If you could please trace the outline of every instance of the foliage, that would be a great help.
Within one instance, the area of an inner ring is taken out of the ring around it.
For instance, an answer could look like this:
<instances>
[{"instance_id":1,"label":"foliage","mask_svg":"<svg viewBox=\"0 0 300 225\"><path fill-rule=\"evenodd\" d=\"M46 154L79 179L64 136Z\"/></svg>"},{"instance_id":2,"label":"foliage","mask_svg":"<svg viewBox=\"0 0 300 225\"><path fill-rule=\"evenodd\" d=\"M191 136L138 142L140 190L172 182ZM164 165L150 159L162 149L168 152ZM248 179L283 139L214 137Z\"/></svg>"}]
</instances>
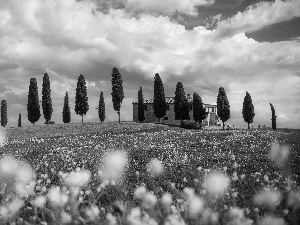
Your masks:
<instances>
[{"instance_id":1,"label":"foliage","mask_svg":"<svg viewBox=\"0 0 300 225\"><path fill-rule=\"evenodd\" d=\"M188 120L181 120L180 122L180 126L181 128L192 129L197 130L201 129L201 124L197 123L199 122Z\"/></svg>"},{"instance_id":2,"label":"foliage","mask_svg":"<svg viewBox=\"0 0 300 225\"><path fill-rule=\"evenodd\" d=\"M141 122L145 120L144 109L144 100L143 95L142 88L141 86L138 92L138 120Z\"/></svg>"},{"instance_id":3,"label":"foliage","mask_svg":"<svg viewBox=\"0 0 300 225\"><path fill-rule=\"evenodd\" d=\"M253 119L255 115L254 111L254 107L252 103L252 100L250 95L246 90L246 96L244 98L242 113L243 115L244 121L248 123L248 129L250 129L249 123L253 123Z\"/></svg>"},{"instance_id":4,"label":"foliage","mask_svg":"<svg viewBox=\"0 0 300 225\"><path fill-rule=\"evenodd\" d=\"M82 117L82 123L83 121L83 116L86 115L86 114L89 109L87 91L86 82L84 76L81 74L80 73L77 84L75 102L75 111L77 115L81 115Z\"/></svg>"},{"instance_id":5,"label":"foliage","mask_svg":"<svg viewBox=\"0 0 300 225\"><path fill-rule=\"evenodd\" d=\"M166 109L167 105L165 97L164 88L162 81L158 73L156 73L154 77L154 95L153 104L154 114L158 119L159 123L160 121L160 119L166 115Z\"/></svg>"},{"instance_id":6,"label":"foliage","mask_svg":"<svg viewBox=\"0 0 300 225\"><path fill-rule=\"evenodd\" d=\"M105 115L105 104L103 94L103 92L101 91L99 100L98 113L99 118L102 123L104 121L106 116Z\"/></svg>"},{"instance_id":7,"label":"foliage","mask_svg":"<svg viewBox=\"0 0 300 225\"><path fill-rule=\"evenodd\" d=\"M28 115L28 119L34 126L34 123L38 121L41 115L40 112L40 106L39 102L38 89L37 85L36 78L31 78L29 88L28 100L27 109Z\"/></svg>"},{"instance_id":8,"label":"foliage","mask_svg":"<svg viewBox=\"0 0 300 225\"><path fill-rule=\"evenodd\" d=\"M180 119L183 120L190 120L189 111L190 105L186 97L187 96L183 96L182 102L179 108L180 110Z\"/></svg>"},{"instance_id":9,"label":"foliage","mask_svg":"<svg viewBox=\"0 0 300 225\"><path fill-rule=\"evenodd\" d=\"M6 126L8 121L7 116L7 104L6 100L2 100L1 103L1 126L4 127Z\"/></svg>"},{"instance_id":10,"label":"foliage","mask_svg":"<svg viewBox=\"0 0 300 225\"><path fill-rule=\"evenodd\" d=\"M174 108L175 116L175 120L181 120L181 108L180 110L182 103L183 105L183 100L185 96L185 94L183 86L181 82L178 82L176 86L174 101Z\"/></svg>"},{"instance_id":11,"label":"foliage","mask_svg":"<svg viewBox=\"0 0 300 225\"><path fill-rule=\"evenodd\" d=\"M193 98L193 117L195 121L200 123L201 125L202 121L206 118L206 111L204 107L203 106L202 100L200 96L196 93L194 91Z\"/></svg>"},{"instance_id":12,"label":"foliage","mask_svg":"<svg viewBox=\"0 0 300 225\"><path fill-rule=\"evenodd\" d=\"M270 103L272 114L272 120L271 118L272 122L272 127L275 131L276 129L276 119L277 115L276 117L275 112L274 106Z\"/></svg>"},{"instance_id":13,"label":"foliage","mask_svg":"<svg viewBox=\"0 0 300 225\"><path fill-rule=\"evenodd\" d=\"M112 96L113 107L115 111L117 111L119 118L119 123L120 121L120 111L122 102L124 98L123 83L122 77L117 68L115 66L112 71L112 92L111 94Z\"/></svg>"},{"instance_id":14,"label":"foliage","mask_svg":"<svg viewBox=\"0 0 300 225\"><path fill-rule=\"evenodd\" d=\"M62 115L64 124L65 123L70 123L71 119L71 115L70 111L69 102L68 92L65 93L64 101L64 105Z\"/></svg>"},{"instance_id":15,"label":"foliage","mask_svg":"<svg viewBox=\"0 0 300 225\"><path fill-rule=\"evenodd\" d=\"M21 113L19 113L18 123L18 127L19 127L23 126L21 124L22 121L21 120Z\"/></svg>"},{"instance_id":16,"label":"foliage","mask_svg":"<svg viewBox=\"0 0 300 225\"><path fill-rule=\"evenodd\" d=\"M224 124L230 117L230 107L229 102L227 98L227 96L223 87L221 87L220 86L219 91L217 98L217 111L218 117L222 120L223 124L223 130L224 128Z\"/></svg>"},{"instance_id":17,"label":"foliage","mask_svg":"<svg viewBox=\"0 0 300 225\"><path fill-rule=\"evenodd\" d=\"M45 73L43 78L42 91L42 104L43 114L46 121L45 125L46 124L50 124L49 123L51 120L53 110L52 107L51 93L49 77L47 73Z\"/></svg>"}]
</instances>

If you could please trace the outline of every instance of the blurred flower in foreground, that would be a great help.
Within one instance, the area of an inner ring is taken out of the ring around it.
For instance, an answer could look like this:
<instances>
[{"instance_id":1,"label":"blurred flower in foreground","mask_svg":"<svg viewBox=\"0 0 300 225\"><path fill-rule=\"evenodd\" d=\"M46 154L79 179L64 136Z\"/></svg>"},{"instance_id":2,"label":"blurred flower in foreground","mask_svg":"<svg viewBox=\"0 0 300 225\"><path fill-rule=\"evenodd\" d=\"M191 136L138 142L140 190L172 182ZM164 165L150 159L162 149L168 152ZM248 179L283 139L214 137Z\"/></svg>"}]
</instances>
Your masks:
<instances>
[{"instance_id":1,"label":"blurred flower in foreground","mask_svg":"<svg viewBox=\"0 0 300 225\"><path fill-rule=\"evenodd\" d=\"M253 200L255 204L264 206L270 209L271 209L275 208L277 204L281 201L281 194L279 191L271 190L263 190L254 196L254 200Z\"/></svg>"},{"instance_id":2,"label":"blurred flower in foreground","mask_svg":"<svg viewBox=\"0 0 300 225\"><path fill-rule=\"evenodd\" d=\"M281 148L277 142L276 142L272 144L271 145L270 154L270 159L279 167L285 166L284 165L284 164L289 155L290 151L290 150L288 146L281 146Z\"/></svg>"},{"instance_id":3,"label":"blurred flower in foreground","mask_svg":"<svg viewBox=\"0 0 300 225\"><path fill-rule=\"evenodd\" d=\"M147 193L145 192L147 192L145 187L143 186L141 186L137 188L136 189L134 192L134 197L138 199L142 199L143 195Z\"/></svg>"},{"instance_id":4,"label":"blurred flower in foreground","mask_svg":"<svg viewBox=\"0 0 300 225\"><path fill-rule=\"evenodd\" d=\"M172 199L172 195L169 193L164 193L161 198L161 202L162 204L165 208L169 208L171 205L173 200Z\"/></svg>"},{"instance_id":5,"label":"blurred flower in foreground","mask_svg":"<svg viewBox=\"0 0 300 225\"><path fill-rule=\"evenodd\" d=\"M214 212L210 209L206 209L205 211L204 209L203 216L201 221L202 223L200 224L208 225L212 225L217 224L215 225L219 224L219 214L216 212Z\"/></svg>"},{"instance_id":6,"label":"blurred flower in foreground","mask_svg":"<svg viewBox=\"0 0 300 225\"><path fill-rule=\"evenodd\" d=\"M164 169L163 165L161 161L155 158L151 160L147 165L147 170L151 175L155 177L161 175L159 174L163 173L163 169Z\"/></svg>"},{"instance_id":7,"label":"blurred flower in foreground","mask_svg":"<svg viewBox=\"0 0 300 225\"><path fill-rule=\"evenodd\" d=\"M3 217L1 218L7 219L12 217L19 212L22 206L23 208L24 203L21 199L17 198L14 198L13 200L3 205L1 205L0 210L0 218Z\"/></svg>"},{"instance_id":8,"label":"blurred flower in foreground","mask_svg":"<svg viewBox=\"0 0 300 225\"><path fill-rule=\"evenodd\" d=\"M38 207L43 208L46 202L46 198L43 196L39 196L31 202L35 207Z\"/></svg>"},{"instance_id":9,"label":"blurred flower in foreground","mask_svg":"<svg viewBox=\"0 0 300 225\"><path fill-rule=\"evenodd\" d=\"M48 197L51 203L55 206L63 207L66 203L68 200L68 196L63 193L60 191L60 187L56 186L52 186L48 194Z\"/></svg>"},{"instance_id":10,"label":"blurred flower in foreground","mask_svg":"<svg viewBox=\"0 0 300 225\"><path fill-rule=\"evenodd\" d=\"M144 195L142 199L142 206L146 209L148 209L153 208L157 201L157 197L153 194L149 192L148 192L145 194Z\"/></svg>"},{"instance_id":11,"label":"blurred flower in foreground","mask_svg":"<svg viewBox=\"0 0 300 225\"><path fill-rule=\"evenodd\" d=\"M94 205L92 205L92 206L86 209L86 215L88 216L89 220L94 221L98 216L100 212L100 211L98 207Z\"/></svg>"},{"instance_id":12,"label":"blurred flower in foreground","mask_svg":"<svg viewBox=\"0 0 300 225\"><path fill-rule=\"evenodd\" d=\"M207 176L205 181L206 187L207 192L213 195L223 193L225 190L229 185L229 178L225 174L217 172L213 172Z\"/></svg>"},{"instance_id":13,"label":"blurred flower in foreground","mask_svg":"<svg viewBox=\"0 0 300 225\"><path fill-rule=\"evenodd\" d=\"M292 210L296 210L300 208L300 192L292 191L289 193L288 200L288 206L292 207L294 209Z\"/></svg>"},{"instance_id":14,"label":"blurred flower in foreground","mask_svg":"<svg viewBox=\"0 0 300 225\"><path fill-rule=\"evenodd\" d=\"M183 219L177 214L169 214L171 215L167 215L169 216L167 217L164 225L185 225L185 223Z\"/></svg>"},{"instance_id":15,"label":"blurred flower in foreground","mask_svg":"<svg viewBox=\"0 0 300 225\"><path fill-rule=\"evenodd\" d=\"M231 207L229 211L229 215L231 220L228 224L233 225L251 225L253 224L253 220L245 218L244 211L245 210L235 207Z\"/></svg>"},{"instance_id":16,"label":"blurred flower in foreground","mask_svg":"<svg viewBox=\"0 0 300 225\"><path fill-rule=\"evenodd\" d=\"M105 156L103 160L102 165L101 172L102 170L101 176L101 180L117 181L115 182L120 181L124 172L125 168L127 164L127 153L123 151L113 151L115 152L110 152Z\"/></svg>"},{"instance_id":17,"label":"blurred flower in foreground","mask_svg":"<svg viewBox=\"0 0 300 225\"><path fill-rule=\"evenodd\" d=\"M91 175L90 171L86 170L82 170L84 171L73 171L64 179L67 185L77 187L82 187L88 184Z\"/></svg>"},{"instance_id":18,"label":"blurred flower in foreground","mask_svg":"<svg viewBox=\"0 0 300 225\"><path fill-rule=\"evenodd\" d=\"M270 216L266 216L259 220L258 225L286 225L285 221L283 220L285 219Z\"/></svg>"},{"instance_id":19,"label":"blurred flower in foreground","mask_svg":"<svg viewBox=\"0 0 300 225\"><path fill-rule=\"evenodd\" d=\"M144 211L142 215L140 208L136 207L136 208L131 209L131 211L127 218L128 224L133 225L158 225L158 224L154 219L150 218L150 216L146 213Z\"/></svg>"}]
</instances>

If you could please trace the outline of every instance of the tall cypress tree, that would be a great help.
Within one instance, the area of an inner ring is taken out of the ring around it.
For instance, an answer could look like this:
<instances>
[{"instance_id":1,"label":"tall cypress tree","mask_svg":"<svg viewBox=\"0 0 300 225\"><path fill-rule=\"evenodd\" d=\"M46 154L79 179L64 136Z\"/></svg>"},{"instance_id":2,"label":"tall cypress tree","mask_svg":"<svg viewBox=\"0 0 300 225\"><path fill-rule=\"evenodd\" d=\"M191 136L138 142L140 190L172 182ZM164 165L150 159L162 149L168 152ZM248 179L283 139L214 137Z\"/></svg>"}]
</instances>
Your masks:
<instances>
[{"instance_id":1,"label":"tall cypress tree","mask_svg":"<svg viewBox=\"0 0 300 225\"><path fill-rule=\"evenodd\" d=\"M138 92L138 120L141 122L145 120L144 111L144 100L142 91L142 87L140 87L140 90Z\"/></svg>"},{"instance_id":2,"label":"tall cypress tree","mask_svg":"<svg viewBox=\"0 0 300 225\"><path fill-rule=\"evenodd\" d=\"M250 95L246 90L246 96L244 98L242 113L243 115L244 121L248 123L248 129L250 129L249 123L253 123L253 119L255 115L254 111L254 107L252 103L252 100Z\"/></svg>"},{"instance_id":3,"label":"tall cypress tree","mask_svg":"<svg viewBox=\"0 0 300 225\"><path fill-rule=\"evenodd\" d=\"M115 111L117 111L119 118L119 123L120 121L120 112L121 106L124 96L123 85L123 81L121 75L116 67L114 67L112 71L112 91L111 96L112 94L113 107Z\"/></svg>"},{"instance_id":4,"label":"tall cypress tree","mask_svg":"<svg viewBox=\"0 0 300 225\"><path fill-rule=\"evenodd\" d=\"M40 107L38 93L38 89L37 85L36 78L31 78L29 88L28 101L27 108L28 116L28 120L34 125L39 119L41 115L40 112Z\"/></svg>"},{"instance_id":5,"label":"tall cypress tree","mask_svg":"<svg viewBox=\"0 0 300 225\"><path fill-rule=\"evenodd\" d=\"M62 115L64 124L65 123L70 123L71 119L71 115L70 111L69 102L68 92L65 93L64 101L64 105Z\"/></svg>"},{"instance_id":6,"label":"tall cypress tree","mask_svg":"<svg viewBox=\"0 0 300 225\"><path fill-rule=\"evenodd\" d=\"M190 106L188 101L185 95L184 94L182 101L182 105L181 103L179 110L180 108L180 119L183 120L188 120L190 119L189 112L189 106Z\"/></svg>"},{"instance_id":7,"label":"tall cypress tree","mask_svg":"<svg viewBox=\"0 0 300 225\"><path fill-rule=\"evenodd\" d=\"M21 113L19 113L18 123L18 127L19 127L23 126L21 124Z\"/></svg>"},{"instance_id":8,"label":"tall cypress tree","mask_svg":"<svg viewBox=\"0 0 300 225\"><path fill-rule=\"evenodd\" d=\"M154 113L157 118L158 118L158 122L160 122L160 119L166 115L166 107L167 107L164 90L163 84L161 79L158 73L156 73L154 79L154 96L153 103Z\"/></svg>"},{"instance_id":9,"label":"tall cypress tree","mask_svg":"<svg viewBox=\"0 0 300 225\"><path fill-rule=\"evenodd\" d=\"M194 91L193 96L193 116L194 120L200 124L202 123L202 122L206 117L206 111L204 107L203 106L202 100L200 96L196 93Z\"/></svg>"},{"instance_id":10,"label":"tall cypress tree","mask_svg":"<svg viewBox=\"0 0 300 225\"><path fill-rule=\"evenodd\" d=\"M227 98L227 96L223 87L221 87L220 86L219 91L217 98L217 111L218 117L222 120L223 124L223 131L224 129L224 124L230 117L230 107L229 102Z\"/></svg>"},{"instance_id":11,"label":"tall cypress tree","mask_svg":"<svg viewBox=\"0 0 300 225\"><path fill-rule=\"evenodd\" d=\"M51 93L49 77L47 73L45 73L43 78L42 93L42 102L43 114L46 121L45 124L49 124L49 123L51 120L53 110L52 106Z\"/></svg>"},{"instance_id":12,"label":"tall cypress tree","mask_svg":"<svg viewBox=\"0 0 300 225\"><path fill-rule=\"evenodd\" d=\"M272 114L272 120L271 118L272 123L272 127L275 131L276 129L276 119L277 115L276 117L275 112L274 106L270 103Z\"/></svg>"},{"instance_id":13,"label":"tall cypress tree","mask_svg":"<svg viewBox=\"0 0 300 225\"><path fill-rule=\"evenodd\" d=\"M77 115L81 115L82 117L82 123L83 121L83 116L86 115L86 114L89 109L87 91L86 82L84 76L81 74L80 73L77 84L75 102L75 111Z\"/></svg>"},{"instance_id":14,"label":"tall cypress tree","mask_svg":"<svg viewBox=\"0 0 300 225\"><path fill-rule=\"evenodd\" d=\"M181 120L181 106L183 103L183 99L184 101L185 94L182 83L180 82L178 82L176 86L174 101L174 108L175 116L175 120Z\"/></svg>"},{"instance_id":15,"label":"tall cypress tree","mask_svg":"<svg viewBox=\"0 0 300 225\"><path fill-rule=\"evenodd\" d=\"M2 100L1 103L1 126L5 127L6 126L8 121L7 118L7 105L6 100Z\"/></svg>"},{"instance_id":16,"label":"tall cypress tree","mask_svg":"<svg viewBox=\"0 0 300 225\"><path fill-rule=\"evenodd\" d=\"M104 101L103 92L101 91L99 100L98 113L99 118L102 123L105 119L105 103Z\"/></svg>"}]
</instances>

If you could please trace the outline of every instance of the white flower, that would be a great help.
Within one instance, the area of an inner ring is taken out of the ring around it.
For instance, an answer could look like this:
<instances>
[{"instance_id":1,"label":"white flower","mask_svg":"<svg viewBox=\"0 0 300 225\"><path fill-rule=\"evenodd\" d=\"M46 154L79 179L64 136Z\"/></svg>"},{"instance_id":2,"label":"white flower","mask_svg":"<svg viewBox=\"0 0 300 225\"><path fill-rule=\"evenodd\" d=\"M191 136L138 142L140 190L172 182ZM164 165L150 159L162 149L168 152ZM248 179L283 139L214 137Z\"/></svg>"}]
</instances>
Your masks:
<instances>
[{"instance_id":1,"label":"white flower","mask_svg":"<svg viewBox=\"0 0 300 225\"><path fill-rule=\"evenodd\" d=\"M183 219L177 214L169 214L167 218L164 225L185 225L185 223Z\"/></svg>"},{"instance_id":2,"label":"white flower","mask_svg":"<svg viewBox=\"0 0 300 225\"><path fill-rule=\"evenodd\" d=\"M196 196L194 197L190 199L189 198L188 205L188 209L189 215L193 218L197 218L198 215L203 211L204 207L204 202L198 197Z\"/></svg>"},{"instance_id":3,"label":"white flower","mask_svg":"<svg viewBox=\"0 0 300 225\"><path fill-rule=\"evenodd\" d=\"M265 206L272 209L273 208L281 201L281 194L279 191L271 190L263 190L254 196L254 203L256 204Z\"/></svg>"},{"instance_id":4,"label":"white flower","mask_svg":"<svg viewBox=\"0 0 300 225\"><path fill-rule=\"evenodd\" d=\"M93 221L98 217L99 213L100 212L98 207L94 205L86 209L86 213L90 220Z\"/></svg>"},{"instance_id":5,"label":"white flower","mask_svg":"<svg viewBox=\"0 0 300 225\"><path fill-rule=\"evenodd\" d=\"M209 174L206 179L205 184L206 182L206 188L207 192L213 195L218 194L219 194L223 193L225 189L229 186L229 178L225 175L222 173L215 172L210 174Z\"/></svg>"},{"instance_id":6,"label":"white flower","mask_svg":"<svg viewBox=\"0 0 300 225\"><path fill-rule=\"evenodd\" d=\"M270 216L266 216L259 220L258 225L286 225L285 221L283 220L285 219Z\"/></svg>"},{"instance_id":7,"label":"white flower","mask_svg":"<svg viewBox=\"0 0 300 225\"><path fill-rule=\"evenodd\" d=\"M34 206L38 207L43 208L46 202L46 197L44 196L39 196L31 202Z\"/></svg>"},{"instance_id":8,"label":"white flower","mask_svg":"<svg viewBox=\"0 0 300 225\"><path fill-rule=\"evenodd\" d=\"M90 171L86 170L81 170L83 171L73 171L66 177L64 179L67 185L75 187L82 187L88 184L91 175Z\"/></svg>"},{"instance_id":9,"label":"white flower","mask_svg":"<svg viewBox=\"0 0 300 225\"><path fill-rule=\"evenodd\" d=\"M61 214L61 219L63 224L66 224L71 222L72 218L70 214L65 212L64 210Z\"/></svg>"},{"instance_id":10,"label":"white flower","mask_svg":"<svg viewBox=\"0 0 300 225\"><path fill-rule=\"evenodd\" d=\"M300 208L300 192L291 191L289 194L288 201L288 205L294 209L294 210L298 210L296 209Z\"/></svg>"},{"instance_id":11,"label":"white flower","mask_svg":"<svg viewBox=\"0 0 300 225\"><path fill-rule=\"evenodd\" d=\"M164 193L162 197L161 198L161 202L164 207L167 208L172 204L172 195L169 193Z\"/></svg>"},{"instance_id":12,"label":"white flower","mask_svg":"<svg viewBox=\"0 0 300 225\"><path fill-rule=\"evenodd\" d=\"M50 201L54 206L58 206L61 207L65 205L68 200L68 196L64 194L60 191L60 187L55 186L51 188L47 196L48 196L48 197Z\"/></svg>"},{"instance_id":13,"label":"white flower","mask_svg":"<svg viewBox=\"0 0 300 225\"><path fill-rule=\"evenodd\" d=\"M156 177L163 173L164 168L162 162L159 160L155 158L151 160L147 165L147 170L152 176Z\"/></svg>"},{"instance_id":14,"label":"white flower","mask_svg":"<svg viewBox=\"0 0 300 225\"><path fill-rule=\"evenodd\" d=\"M284 165L284 164L289 155L290 151L289 147L288 146L284 146L280 147L278 143L279 142L274 142L276 143L271 144L270 155L270 159L279 167L285 166Z\"/></svg>"},{"instance_id":15,"label":"white flower","mask_svg":"<svg viewBox=\"0 0 300 225\"><path fill-rule=\"evenodd\" d=\"M134 192L134 197L138 199L142 199L142 198L146 192L147 192L145 187L143 186L141 186L137 188L136 189Z\"/></svg>"},{"instance_id":16,"label":"white flower","mask_svg":"<svg viewBox=\"0 0 300 225\"><path fill-rule=\"evenodd\" d=\"M4 145L5 145L6 141L6 135L5 128L1 127L0 128L0 147Z\"/></svg>"},{"instance_id":17,"label":"white flower","mask_svg":"<svg viewBox=\"0 0 300 225\"><path fill-rule=\"evenodd\" d=\"M26 184L22 182L17 182L15 185L15 189L17 194L21 197L26 197L30 195L33 195L34 193L35 181L32 181L28 184Z\"/></svg>"},{"instance_id":18,"label":"white flower","mask_svg":"<svg viewBox=\"0 0 300 225\"><path fill-rule=\"evenodd\" d=\"M124 171L125 173L125 168L127 164L127 153L123 151L115 151L109 153L104 157L101 170L102 171L102 175L101 173L100 176L102 180L106 180L118 182L122 178Z\"/></svg>"},{"instance_id":19,"label":"white flower","mask_svg":"<svg viewBox=\"0 0 300 225\"><path fill-rule=\"evenodd\" d=\"M112 213L107 213L106 216L106 220L108 221L108 225L117 225L117 221L116 217L111 214Z\"/></svg>"},{"instance_id":20,"label":"white flower","mask_svg":"<svg viewBox=\"0 0 300 225\"><path fill-rule=\"evenodd\" d=\"M155 203L156 205L157 200L156 196L149 192L145 194L144 193L142 200L142 206L147 209L154 207Z\"/></svg>"}]
</instances>

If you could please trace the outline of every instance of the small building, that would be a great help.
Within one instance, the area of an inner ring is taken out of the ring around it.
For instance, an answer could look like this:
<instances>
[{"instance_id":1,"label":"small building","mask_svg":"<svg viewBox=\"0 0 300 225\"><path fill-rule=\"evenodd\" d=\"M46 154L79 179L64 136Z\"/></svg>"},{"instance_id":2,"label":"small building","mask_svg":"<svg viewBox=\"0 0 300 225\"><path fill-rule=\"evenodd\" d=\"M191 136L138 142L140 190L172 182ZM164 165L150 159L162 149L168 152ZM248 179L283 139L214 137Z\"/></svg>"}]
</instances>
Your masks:
<instances>
[{"instance_id":1,"label":"small building","mask_svg":"<svg viewBox=\"0 0 300 225\"><path fill-rule=\"evenodd\" d=\"M220 124L219 118L217 116L217 105L213 104L204 104L204 106L206 110L206 116L205 120L201 123L205 126L215 126ZM167 107L166 114L161 120L162 123L177 124L179 123L179 120L175 120L174 103L174 97L166 97L165 100L166 98ZM142 122L157 122L158 120L154 114L153 103L153 99L149 99L151 100L144 100L144 112L145 120ZM138 122L138 102L133 102L133 120L134 122ZM187 99L190 104L190 110L189 114L191 119L193 119L192 100L193 102L193 100L188 93L187 98Z\"/></svg>"}]
</instances>

